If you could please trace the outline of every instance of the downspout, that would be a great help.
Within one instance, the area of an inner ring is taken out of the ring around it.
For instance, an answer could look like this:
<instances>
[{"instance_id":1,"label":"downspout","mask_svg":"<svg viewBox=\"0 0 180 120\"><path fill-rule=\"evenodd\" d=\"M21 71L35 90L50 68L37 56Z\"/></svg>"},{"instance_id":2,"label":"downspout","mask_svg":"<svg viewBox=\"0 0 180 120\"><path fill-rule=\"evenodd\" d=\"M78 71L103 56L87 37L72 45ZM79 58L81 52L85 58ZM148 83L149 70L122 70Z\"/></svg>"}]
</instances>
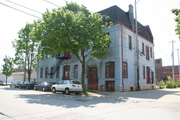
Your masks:
<instances>
[{"instance_id":1,"label":"downspout","mask_svg":"<svg viewBox=\"0 0 180 120\"><path fill-rule=\"evenodd\" d=\"M123 91L124 93L124 86L123 73L123 26L122 25L124 24L121 24L121 50L122 64L122 81Z\"/></svg>"}]
</instances>

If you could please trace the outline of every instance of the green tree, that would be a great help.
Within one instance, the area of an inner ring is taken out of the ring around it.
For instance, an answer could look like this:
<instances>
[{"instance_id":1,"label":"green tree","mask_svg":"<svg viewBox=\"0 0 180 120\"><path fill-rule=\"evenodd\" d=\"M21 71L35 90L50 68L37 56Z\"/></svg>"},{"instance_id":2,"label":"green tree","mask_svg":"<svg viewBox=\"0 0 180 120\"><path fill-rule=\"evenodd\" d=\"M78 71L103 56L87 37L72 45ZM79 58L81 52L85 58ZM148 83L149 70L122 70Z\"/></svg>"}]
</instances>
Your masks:
<instances>
[{"instance_id":1,"label":"green tree","mask_svg":"<svg viewBox=\"0 0 180 120\"><path fill-rule=\"evenodd\" d=\"M180 9L173 9L172 12L173 13L176 15L175 21L177 24L176 25L176 29L175 29L177 36L178 34L180 39Z\"/></svg>"},{"instance_id":2,"label":"green tree","mask_svg":"<svg viewBox=\"0 0 180 120\"><path fill-rule=\"evenodd\" d=\"M4 60L3 58L4 63L2 73L3 74L6 76L6 85L7 83L7 78L9 75L10 77L12 73L16 71L13 69L14 63L13 62L13 58L5 56Z\"/></svg>"},{"instance_id":3,"label":"green tree","mask_svg":"<svg viewBox=\"0 0 180 120\"><path fill-rule=\"evenodd\" d=\"M104 20L103 16L97 13L90 13L88 9L84 6L81 6L76 3L70 3L65 3L67 4L63 7L57 9L53 9L52 11L47 10L43 15L43 19L40 23L40 25L34 30L37 32L36 37L36 39L40 39L43 45L44 44L45 44L44 51L44 53L49 54L55 55L57 53L63 53L67 51L68 50L70 50L71 54L75 55L82 65L82 67L81 82L83 87L83 91L85 91L86 90L84 81L85 77L85 60L88 55L90 55L97 58L100 58L106 55L106 49L111 41L109 36L108 36L104 30L107 28L107 23L102 22Z\"/></svg>"},{"instance_id":4,"label":"green tree","mask_svg":"<svg viewBox=\"0 0 180 120\"><path fill-rule=\"evenodd\" d=\"M38 52L39 42L36 40L32 31L34 30L36 23L33 24L26 24L24 28L21 29L18 33L19 36L17 37L20 39L17 39L12 42L13 46L14 47L16 52L15 53L15 63L19 68L23 68L25 71L24 78L24 82L26 78L26 72L28 75L28 80L29 82L31 78L31 74L34 69L36 69L38 56Z\"/></svg>"}]
</instances>

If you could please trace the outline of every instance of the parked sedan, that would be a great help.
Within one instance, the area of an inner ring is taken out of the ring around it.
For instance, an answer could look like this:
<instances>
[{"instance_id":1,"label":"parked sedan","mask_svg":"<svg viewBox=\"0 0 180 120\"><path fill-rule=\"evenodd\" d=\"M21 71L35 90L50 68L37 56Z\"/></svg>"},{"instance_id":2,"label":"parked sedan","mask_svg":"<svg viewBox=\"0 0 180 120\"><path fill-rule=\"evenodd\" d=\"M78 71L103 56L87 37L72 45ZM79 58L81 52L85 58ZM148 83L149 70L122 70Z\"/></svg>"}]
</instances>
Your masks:
<instances>
[{"instance_id":1,"label":"parked sedan","mask_svg":"<svg viewBox=\"0 0 180 120\"><path fill-rule=\"evenodd\" d=\"M53 85L57 83L51 82L40 82L39 84L35 85L34 86L34 90L38 90L47 91L51 91L52 84Z\"/></svg>"},{"instance_id":2,"label":"parked sedan","mask_svg":"<svg viewBox=\"0 0 180 120\"><path fill-rule=\"evenodd\" d=\"M0 85L3 85L3 81L1 79L0 81Z\"/></svg>"},{"instance_id":3,"label":"parked sedan","mask_svg":"<svg viewBox=\"0 0 180 120\"><path fill-rule=\"evenodd\" d=\"M34 89L35 82L33 82L25 81L24 83L20 84L20 88L30 89Z\"/></svg>"},{"instance_id":4,"label":"parked sedan","mask_svg":"<svg viewBox=\"0 0 180 120\"><path fill-rule=\"evenodd\" d=\"M68 95L72 92L75 92L75 94L80 94L80 93L82 90L82 86L79 81L69 80L65 80L60 83L56 84L51 87L52 92L55 93L58 91L61 92L66 93L64 94Z\"/></svg>"},{"instance_id":5,"label":"parked sedan","mask_svg":"<svg viewBox=\"0 0 180 120\"><path fill-rule=\"evenodd\" d=\"M23 82L21 81L14 81L10 84L10 88L11 87L19 88L20 86Z\"/></svg>"}]
</instances>

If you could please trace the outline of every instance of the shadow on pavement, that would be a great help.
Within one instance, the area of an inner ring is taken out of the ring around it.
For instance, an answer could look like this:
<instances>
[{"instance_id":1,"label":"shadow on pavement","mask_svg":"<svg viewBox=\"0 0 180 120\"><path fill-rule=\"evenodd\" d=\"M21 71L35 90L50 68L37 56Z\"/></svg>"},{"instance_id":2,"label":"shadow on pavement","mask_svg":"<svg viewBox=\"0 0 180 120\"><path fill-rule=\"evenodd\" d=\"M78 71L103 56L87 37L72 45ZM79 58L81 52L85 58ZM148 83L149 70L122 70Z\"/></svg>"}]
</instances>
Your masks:
<instances>
[{"instance_id":1,"label":"shadow on pavement","mask_svg":"<svg viewBox=\"0 0 180 120\"><path fill-rule=\"evenodd\" d=\"M108 96L110 97L103 96L99 97L95 96L89 96L73 95L74 94L69 95L65 95L60 93L55 93L57 94L21 94L15 97L20 98L22 98L27 99L27 103L34 104L39 104L55 106L59 106L67 108L72 108L84 106L82 107L91 107L91 108L95 107L96 104L103 103L117 103L126 102L128 98L120 97L121 96L113 97Z\"/></svg>"},{"instance_id":2,"label":"shadow on pavement","mask_svg":"<svg viewBox=\"0 0 180 120\"><path fill-rule=\"evenodd\" d=\"M180 97L180 88L175 88L177 89L172 89L154 90L141 91L127 92L102 92L98 91L95 93L89 96L77 95L72 94L70 95L65 95L61 93L57 93L55 94L47 92L40 94L42 93L38 93L38 94L34 91L31 92L26 94L19 94L14 97L19 98L25 99L27 103L32 104L38 104L55 106L59 106L67 108L72 108L84 106L82 107L88 107L92 108L101 103L122 103L126 102L131 98L153 99L159 99L167 95L176 95ZM5 87L7 88L0 88L0 89L11 90L23 90L21 89L13 88L9 88Z\"/></svg>"},{"instance_id":3,"label":"shadow on pavement","mask_svg":"<svg viewBox=\"0 0 180 120\"><path fill-rule=\"evenodd\" d=\"M112 96L116 97L117 96L121 96L127 98L136 98L151 99L159 99L164 96L167 95L171 95L169 94L173 95L177 95L180 96L180 88L177 88L173 89L167 89L151 90L136 91L130 92L110 92L112 93L104 92L99 92L97 93L103 95L108 96Z\"/></svg>"}]
</instances>

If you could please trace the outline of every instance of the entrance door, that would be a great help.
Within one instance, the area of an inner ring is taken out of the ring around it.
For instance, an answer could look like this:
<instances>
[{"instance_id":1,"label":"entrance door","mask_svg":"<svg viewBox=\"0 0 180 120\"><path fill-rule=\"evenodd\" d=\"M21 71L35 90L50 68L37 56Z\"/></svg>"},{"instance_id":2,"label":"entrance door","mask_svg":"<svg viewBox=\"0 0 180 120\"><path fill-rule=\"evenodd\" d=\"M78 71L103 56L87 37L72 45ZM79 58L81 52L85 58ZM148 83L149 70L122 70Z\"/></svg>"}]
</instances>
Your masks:
<instances>
[{"instance_id":1,"label":"entrance door","mask_svg":"<svg viewBox=\"0 0 180 120\"><path fill-rule=\"evenodd\" d=\"M154 81L154 74L152 70L151 75L151 82L153 85Z\"/></svg>"},{"instance_id":2,"label":"entrance door","mask_svg":"<svg viewBox=\"0 0 180 120\"><path fill-rule=\"evenodd\" d=\"M151 83L150 82L150 68L148 67L146 67L147 75L146 73L147 77L147 84Z\"/></svg>"},{"instance_id":3,"label":"entrance door","mask_svg":"<svg viewBox=\"0 0 180 120\"><path fill-rule=\"evenodd\" d=\"M70 80L70 67L71 66L68 65L64 66L63 81L64 80Z\"/></svg>"},{"instance_id":4,"label":"entrance door","mask_svg":"<svg viewBox=\"0 0 180 120\"><path fill-rule=\"evenodd\" d=\"M97 67L92 67L94 68L89 68L89 78L88 89L91 90L98 90L98 80Z\"/></svg>"}]
</instances>

